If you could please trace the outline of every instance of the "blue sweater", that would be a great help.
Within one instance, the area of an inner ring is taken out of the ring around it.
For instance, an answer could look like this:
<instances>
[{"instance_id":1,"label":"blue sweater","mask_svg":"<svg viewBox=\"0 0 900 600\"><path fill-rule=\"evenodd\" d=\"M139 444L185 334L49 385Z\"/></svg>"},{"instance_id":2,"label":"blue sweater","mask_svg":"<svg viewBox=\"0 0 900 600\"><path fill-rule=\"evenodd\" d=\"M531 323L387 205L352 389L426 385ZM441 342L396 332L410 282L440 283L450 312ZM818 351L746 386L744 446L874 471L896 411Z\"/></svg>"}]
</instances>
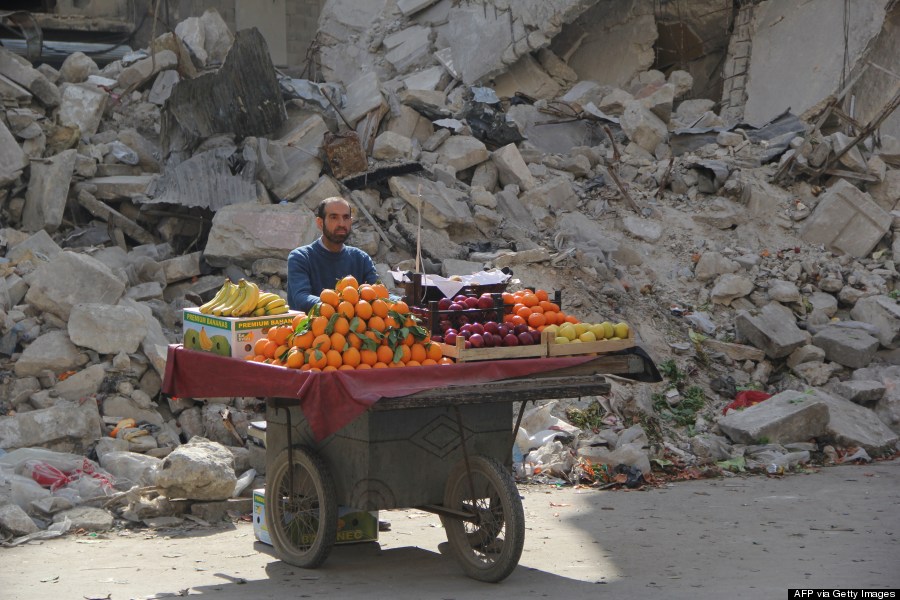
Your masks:
<instances>
[{"instance_id":1,"label":"blue sweater","mask_svg":"<svg viewBox=\"0 0 900 600\"><path fill-rule=\"evenodd\" d=\"M339 253L331 252L322 245L321 238L310 244L294 249L288 256L287 300L290 309L308 312L319 300L319 295L323 289L334 288L336 283L346 275L353 275L359 283L375 283L378 278L374 263L368 254L358 248L345 245Z\"/></svg>"}]
</instances>

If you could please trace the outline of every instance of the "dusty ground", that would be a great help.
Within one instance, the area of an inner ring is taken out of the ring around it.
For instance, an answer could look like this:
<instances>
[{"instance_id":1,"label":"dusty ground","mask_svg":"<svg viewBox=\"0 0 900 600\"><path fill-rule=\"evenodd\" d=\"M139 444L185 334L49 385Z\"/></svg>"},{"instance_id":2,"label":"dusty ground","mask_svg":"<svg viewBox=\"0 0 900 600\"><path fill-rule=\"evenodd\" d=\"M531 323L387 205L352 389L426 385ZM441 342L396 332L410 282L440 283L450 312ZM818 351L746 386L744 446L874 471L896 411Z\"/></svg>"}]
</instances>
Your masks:
<instances>
[{"instance_id":1,"label":"dusty ground","mask_svg":"<svg viewBox=\"0 0 900 600\"><path fill-rule=\"evenodd\" d=\"M392 524L392 531L381 534L380 543L337 547L321 569L308 571L292 567L263 552L248 522L212 530L159 532L139 531L95 537L77 535L0 551L0 597L12 599L139 599L191 595L221 599L314 598L404 598L427 599L500 598L705 598L786 598L788 588L900 588L900 460L884 463L826 468L816 473L773 478L759 476L687 482L641 491L603 491L536 485L520 486L526 514L525 549L518 568L501 584L485 584L468 579L438 548L445 538L436 516L415 510L381 512Z\"/></svg>"}]
</instances>

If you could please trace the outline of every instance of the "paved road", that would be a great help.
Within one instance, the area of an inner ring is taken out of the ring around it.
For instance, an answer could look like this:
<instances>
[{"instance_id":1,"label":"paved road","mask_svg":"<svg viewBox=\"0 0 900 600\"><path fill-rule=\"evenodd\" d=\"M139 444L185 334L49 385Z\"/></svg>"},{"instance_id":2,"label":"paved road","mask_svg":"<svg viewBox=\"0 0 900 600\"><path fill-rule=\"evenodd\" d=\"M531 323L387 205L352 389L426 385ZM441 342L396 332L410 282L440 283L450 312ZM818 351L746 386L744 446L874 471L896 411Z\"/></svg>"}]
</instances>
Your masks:
<instances>
[{"instance_id":1,"label":"paved road","mask_svg":"<svg viewBox=\"0 0 900 600\"><path fill-rule=\"evenodd\" d=\"M436 516L418 511L381 512L392 524L392 531L381 534L380 543L337 547L323 567L312 571L294 568L262 552L249 523L189 531L111 533L98 538L75 535L0 551L0 598L36 600L162 598L179 594L228 600L303 598L380 599L559 598L564 600L590 598L740 599L787 598L787 588L900 588L900 460L869 465L826 468L817 473L775 478L755 477L685 482L645 491L602 491L532 485L520 486L526 513L525 549L517 570L501 584L485 584L465 578L452 559L441 555L438 545L446 539Z\"/></svg>"}]
</instances>

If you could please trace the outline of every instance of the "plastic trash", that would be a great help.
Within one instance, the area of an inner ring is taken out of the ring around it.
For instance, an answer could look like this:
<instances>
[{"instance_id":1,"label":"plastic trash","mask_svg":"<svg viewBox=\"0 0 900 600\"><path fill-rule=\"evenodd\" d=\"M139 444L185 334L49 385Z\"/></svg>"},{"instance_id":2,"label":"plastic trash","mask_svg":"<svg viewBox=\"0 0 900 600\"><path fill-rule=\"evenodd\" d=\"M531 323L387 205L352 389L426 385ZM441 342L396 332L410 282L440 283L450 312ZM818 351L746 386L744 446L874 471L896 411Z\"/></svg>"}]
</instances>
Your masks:
<instances>
[{"instance_id":1,"label":"plastic trash","mask_svg":"<svg viewBox=\"0 0 900 600\"><path fill-rule=\"evenodd\" d=\"M117 160L122 163L133 166L139 164L139 156L135 151L125 144L117 140L115 140L107 144L110 151Z\"/></svg>"},{"instance_id":2,"label":"plastic trash","mask_svg":"<svg viewBox=\"0 0 900 600\"><path fill-rule=\"evenodd\" d=\"M706 313L698 311L689 314L683 318L705 334L710 335L714 334L717 329L717 325L712 321Z\"/></svg>"},{"instance_id":3,"label":"plastic trash","mask_svg":"<svg viewBox=\"0 0 900 600\"><path fill-rule=\"evenodd\" d=\"M233 498L239 497L242 491L248 487L253 481L256 475L256 470L252 468L243 473L236 481L234 490L232 494Z\"/></svg>"},{"instance_id":4,"label":"plastic trash","mask_svg":"<svg viewBox=\"0 0 900 600\"><path fill-rule=\"evenodd\" d=\"M620 463L614 468L613 472L617 475L625 474L625 479L624 483L625 487L631 489L639 487L644 483L644 479L642 471L638 468Z\"/></svg>"}]
</instances>

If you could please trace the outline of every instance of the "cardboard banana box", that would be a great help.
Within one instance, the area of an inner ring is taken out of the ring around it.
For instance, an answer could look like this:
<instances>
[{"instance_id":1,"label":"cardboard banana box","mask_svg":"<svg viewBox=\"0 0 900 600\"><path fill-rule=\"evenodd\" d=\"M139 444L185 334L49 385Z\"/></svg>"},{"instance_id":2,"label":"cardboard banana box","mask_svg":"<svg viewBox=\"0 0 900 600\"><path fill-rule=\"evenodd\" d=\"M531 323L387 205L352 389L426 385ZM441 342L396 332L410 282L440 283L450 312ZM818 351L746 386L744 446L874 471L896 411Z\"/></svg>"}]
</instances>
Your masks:
<instances>
[{"instance_id":1,"label":"cardboard banana box","mask_svg":"<svg viewBox=\"0 0 900 600\"><path fill-rule=\"evenodd\" d=\"M183 312L183 344L186 349L210 352L227 357L244 358L252 353L253 344L268 332L271 327L290 324L298 312L293 310L283 314L267 316L233 318L201 313L198 308L185 308Z\"/></svg>"}]
</instances>

